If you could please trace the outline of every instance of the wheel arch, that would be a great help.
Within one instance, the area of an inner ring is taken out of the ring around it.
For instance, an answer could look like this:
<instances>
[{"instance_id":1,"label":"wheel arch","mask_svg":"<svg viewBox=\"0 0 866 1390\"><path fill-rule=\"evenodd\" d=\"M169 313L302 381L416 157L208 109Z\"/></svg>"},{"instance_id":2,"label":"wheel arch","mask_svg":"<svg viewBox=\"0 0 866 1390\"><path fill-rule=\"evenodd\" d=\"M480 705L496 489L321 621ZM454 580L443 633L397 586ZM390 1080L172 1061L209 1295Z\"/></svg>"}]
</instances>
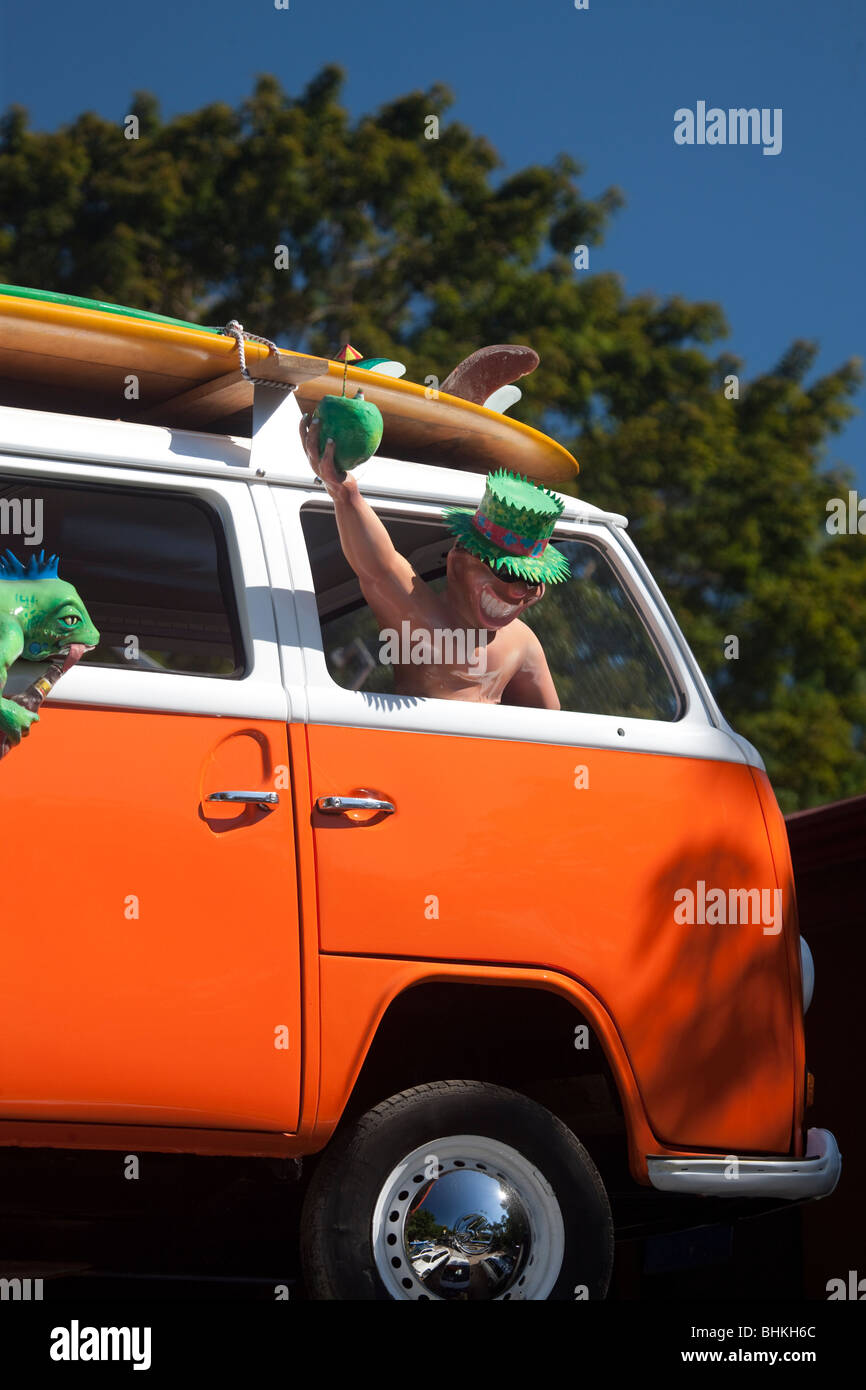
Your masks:
<instances>
[{"instance_id":1,"label":"wheel arch","mask_svg":"<svg viewBox=\"0 0 866 1390\"><path fill-rule=\"evenodd\" d=\"M608 1087L610 1105L618 1115L620 1134L624 1133L632 1176L646 1184L646 1154L660 1149L648 1123L637 1082L615 1024L603 1004L584 985L558 972L530 968L332 956L322 957L321 1070L318 1111L311 1138L311 1153L323 1148L342 1122L390 1095L422 1082L457 1076L509 1085L539 1100L569 1125L577 1099L597 1109L602 1089L587 1089L587 1078L600 1077ZM554 1083L564 1081L578 1082L570 1096ZM588 1047L578 1046L577 1028L586 1027Z\"/></svg>"}]
</instances>

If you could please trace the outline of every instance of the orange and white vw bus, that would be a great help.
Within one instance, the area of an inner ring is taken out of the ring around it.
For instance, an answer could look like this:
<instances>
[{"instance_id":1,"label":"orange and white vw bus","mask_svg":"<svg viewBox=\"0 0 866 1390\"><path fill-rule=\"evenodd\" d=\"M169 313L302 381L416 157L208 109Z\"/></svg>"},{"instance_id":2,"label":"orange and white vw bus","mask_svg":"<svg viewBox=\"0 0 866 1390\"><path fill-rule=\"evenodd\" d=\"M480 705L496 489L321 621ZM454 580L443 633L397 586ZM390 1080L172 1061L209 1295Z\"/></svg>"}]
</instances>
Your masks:
<instances>
[{"instance_id":1,"label":"orange and white vw bus","mask_svg":"<svg viewBox=\"0 0 866 1390\"><path fill-rule=\"evenodd\" d=\"M554 536L573 573L526 616L541 639L563 708L554 710L399 696L375 624L340 548L331 504L300 447L297 416L341 373L338 365L247 343L245 366L235 338L103 306L11 290L0 297L0 540L14 552L56 551L101 634L100 645L59 681L27 737L0 762L3 954L0 982L0 1142L7 1145L303 1158L302 1252L307 1293L319 1299L567 1299L606 1295L614 1239L598 1135L605 1115L635 1184L672 1193L803 1200L832 1192L841 1164L832 1134L804 1126L807 1080L803 1019L812 985L807 952L799 936L786 831L759 754L728 726L621 517L575 497L565 450L496 411L357 367L349 373L384 410L384 445L354 476L400 550L429 583L441 582L450 543L443 508L478 504L492 459L543 481L560 480L564 510ZM8 675L7 697L33 682L34 665L19 660Z\"/></svg>"}]
</instances>

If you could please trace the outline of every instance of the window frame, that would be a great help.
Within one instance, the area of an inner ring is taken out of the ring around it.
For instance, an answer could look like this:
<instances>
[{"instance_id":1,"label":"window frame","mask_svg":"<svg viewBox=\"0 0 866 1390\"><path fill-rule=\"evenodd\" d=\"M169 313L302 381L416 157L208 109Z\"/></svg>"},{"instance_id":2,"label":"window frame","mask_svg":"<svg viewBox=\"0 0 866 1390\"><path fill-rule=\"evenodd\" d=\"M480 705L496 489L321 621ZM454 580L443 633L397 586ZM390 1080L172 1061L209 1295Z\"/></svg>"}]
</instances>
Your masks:
<instances>
[{"instance_id":1,"label":"window frame","mask_svg":"<svg viewBox=\"0 0 866 1390\"><path fill-rule=\"evenodd\" d=\"M102 489L168 497L173 494L207 509L214 527L226 581L230 586L235 613L229 615L244 663L245 672L239 678L198 673L163 672L81 664L68 671L51 691L51 704L142 709L189 714L212 714L287 719L288 711L279 658L268 570L255 508L246 479L220 479L78 462L68 462L6 452L0 458L0 475L22 475L38 487L39 480L71 487L97 484ZM19 662L6 688L12 693L25 687Z\"/></svg>"},{"instance_id":2,"label":"window frame","mask_svg":"<svg viewBox=\"0 0 866 1390\"><path fill-rule=\"evenodd\" d=\"M597 536L588 534L586 525L571 526L567 524L555 527L552 542L571 542L592 547L608 566L615 582L619 585L628 606L657 659L668 684L675 706L675 713L665 720L660 716L629 716L635 718L658 718L660 722L673 723L683 718L688 708L688 696L677 680L669 649L665 644L661 629L640 607L634 587L619 561L618 552L601 544ZM307 502L299 510L303 532L303 515L312 511L333 516L333 506L325 498L319 498L318 504ZM387 507L374 508L381 520L387 522L389 515ZM387 693L367 686L366 693L373 696ZM390 518L396 520L405 517L406 512L390 512ZM442 521L434 516L414 518L425 521L439 521L447 531ZM335 680L328 670L329 679L340 689L349 689ZM601 713L597 711L565 710L569 713ZM619 714L607 712L601 717L618 718ZM405 557L411 561L412 555L407 551ZM317 617L319 597L317 593Z\"/></svg>"},{"instance_id":3,"label":"window frame","mask_svg":"<svg viewBox=\"0 0 866 1390\"><path fill-rule=\"evenodd\" d=\"M168 668L160 672L147 667L146 674L167 674L236 681L244 679L249 670L249 658L237 612L237 598L234 588L225 530L218 515L193 492L181 492L177 499L198 511L212 531L216 556L216 572L220 590L220 598L227 617L233 653L241 662L231 674L221 675L206 672L178 671ZM117 494L117 488L106 482L68 478L58 479L46 479L46 487L60 487L84 493L90 492L102 495ZM94 670L136 670L135 665L125 666L119 661L114 663L102 663L90 660L88 664ZM137 497L148 497L159 502L163 490L157 487L134 488ZM226 587L230 590L230 602L226 604ZM3 475L11 474L11 470L3 469Z\"/></svg>"},{"instance_id":4,"label":"window frame","mask_svg":"<svg viewBox=\"0 0 866 1390\"><path fill-rule=\"evenodd\" d=\"M308 722L405 731L618 749L741 761L742 755L727 732L715 724L690 667L655 595L620 541L616 524L594 517L559 522L553 538L590 541L599 547L631 601L665 667L681 705L680 717L668 720L541 709L351 691L334 682L327 669L310 564L301 519L301 509L312 504L325 511L333 507L320 489L273 485L271 490L279 513L293 593L304 689L289 690L293 708L303 709ZM379 495L366 497L377 514L441 522L444 504Z\"/></svg>"}]
</instances>

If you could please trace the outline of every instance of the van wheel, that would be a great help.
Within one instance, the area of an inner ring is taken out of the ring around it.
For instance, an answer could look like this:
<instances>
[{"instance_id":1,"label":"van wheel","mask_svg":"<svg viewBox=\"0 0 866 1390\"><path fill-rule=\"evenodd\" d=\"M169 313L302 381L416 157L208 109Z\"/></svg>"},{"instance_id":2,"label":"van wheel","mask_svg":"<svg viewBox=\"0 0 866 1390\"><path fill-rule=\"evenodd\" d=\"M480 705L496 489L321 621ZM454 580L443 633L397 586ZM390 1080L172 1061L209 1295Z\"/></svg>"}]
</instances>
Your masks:
<instances>
[{"instance_id":1,"label":"van wheel","mask_svg":"<svg viewBox=\"0 0 866 1390\"><path fill-rule=\"evenodd\" d=\"M301 1251L307 1295L318 1300L567 1300L605 1297L613 1259L613 1228L608 1200L601 1178L585 1149L554 1115L523 1095L489 1083L445 1081L415 1087L384 1101L349 1126L325 1151L312 1177L301 1219Z\"/></svg>"}]
</instances>

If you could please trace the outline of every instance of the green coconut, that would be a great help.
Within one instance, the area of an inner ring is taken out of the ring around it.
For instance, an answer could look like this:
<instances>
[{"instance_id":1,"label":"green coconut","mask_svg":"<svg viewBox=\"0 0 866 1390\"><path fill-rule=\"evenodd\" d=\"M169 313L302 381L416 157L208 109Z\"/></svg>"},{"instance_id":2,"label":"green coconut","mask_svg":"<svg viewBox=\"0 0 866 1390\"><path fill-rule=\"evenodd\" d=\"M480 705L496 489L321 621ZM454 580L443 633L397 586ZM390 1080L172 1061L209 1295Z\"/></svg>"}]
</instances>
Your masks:
<instances>
[{"instance_id":1,"label":"green coconut","mask_svg":"<svg viewBox=\"0 0 866 1390\"><path fill-rule=\"evenodd\" d=\"M342 395L325 395L320 401L313 416L320 421L320 457L324 452L328 439L333 439L335 444L334 457L336 465L344 472L354 468L371 457L379 447L383 433L383 418L377 406L365 400L360 388L353 398Z\"/></svg>"}]
</instances>

